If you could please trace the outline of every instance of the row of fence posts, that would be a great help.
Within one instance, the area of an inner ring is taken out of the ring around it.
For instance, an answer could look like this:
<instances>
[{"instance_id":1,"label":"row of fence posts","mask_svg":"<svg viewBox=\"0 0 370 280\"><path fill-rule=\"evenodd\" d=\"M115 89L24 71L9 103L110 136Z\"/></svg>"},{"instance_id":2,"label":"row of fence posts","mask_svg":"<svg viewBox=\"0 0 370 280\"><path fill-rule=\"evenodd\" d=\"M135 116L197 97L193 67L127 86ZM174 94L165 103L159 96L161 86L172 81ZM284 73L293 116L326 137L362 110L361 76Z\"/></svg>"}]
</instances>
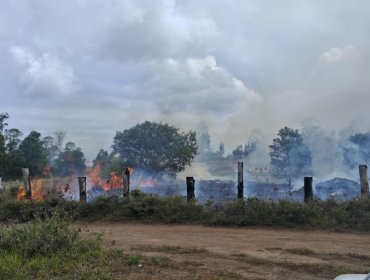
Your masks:
<instances>
[{"instance_id":1,"label":"row of fence posts","mask_svg":"<svg viewBox=\"0 0 370 280\"><path fill-rule=\"evenodd\" d=\"M369 198L369 187L367 165L360 165L359 170L361 193L361 197ZM28 168L22 168L22 174L24 183L25 195L26 199L31 200L32 198L31 176L30 176ZM238 162L237 194L237 199L243 199L244 195L243 166L243 162ZM313 200L313 189L312 185L313 179L312 177L304 177L304 202L308 202ZM125 168L122 175L123 179L123 197L127 197L130 192L130 178L131 168ZM187 200L190 201L195 199L195 181L194 177L186 177L187 193ZM79 192L80 196L80 201L87 201L87 184L86 177L78 177ZM2 189L2 179L0 176L0 189Z\"/></svg>"}]
</instances>

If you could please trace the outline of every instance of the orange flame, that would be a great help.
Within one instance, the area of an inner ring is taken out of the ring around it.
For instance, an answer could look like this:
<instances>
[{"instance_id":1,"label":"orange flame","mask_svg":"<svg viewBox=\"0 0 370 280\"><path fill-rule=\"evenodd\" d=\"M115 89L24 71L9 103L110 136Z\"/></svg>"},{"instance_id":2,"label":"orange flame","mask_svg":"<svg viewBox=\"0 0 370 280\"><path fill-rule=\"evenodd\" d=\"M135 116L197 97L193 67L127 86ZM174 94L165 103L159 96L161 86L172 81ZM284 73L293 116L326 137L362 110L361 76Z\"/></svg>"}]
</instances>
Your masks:
<instances>
[{"instance_id":1,"label":"orange flame","mask_svg":"<svg viewBox=\"0 0 370 280\"><path fill-rule=\"evenodd\" d=\"M22 186L21 186L18 191L17 196L17 201L26 199L26 192L24 187Z\"/></svg>"},{"instance_id":2,"label":"orange flame","mask_svg":"<svg viewBox=\"0 0 370 280\"><path fill-rule=\"evenodd\" d=\"M122 188L123 182L123 181L122 177L115 172L110 173L110 179L106 180L104 180L101 176L102 171L101 164L98 163L97 165L92 168L89 168L86 170L87 176L88 185L102 188L105 191L109 191L109 190Z\"/></svg>"},{"instance_id":3,"label":"orange flame","mask_svg":"<svg viewBox=\"0 0 370 280\"><path fill-rule=\"evenodd\" d=\"M38 178L36 179L32 179L31 182L31 192L32 200L39 201L41 201L45 199L49 193L47 185L49 184L49 179L43 178ZM20 186L18 192L17 196L17 200L24 200L27 198L26 191L24 186Z\"/></svg>"},{"instance_id":4,"label":"orange flame","mask_svg":"<svg viewBox=\"0 0 370 280\"><path fill-rule=\"evenodd\" d=\"M32 199L37 201L41 201L45 199L47 196L47 192L45 189L45 187L47 182L46 180L48 179L44 179L38 178L40 179L35 179L31 180L31 189Z\"/></svg>"}]
</instances>

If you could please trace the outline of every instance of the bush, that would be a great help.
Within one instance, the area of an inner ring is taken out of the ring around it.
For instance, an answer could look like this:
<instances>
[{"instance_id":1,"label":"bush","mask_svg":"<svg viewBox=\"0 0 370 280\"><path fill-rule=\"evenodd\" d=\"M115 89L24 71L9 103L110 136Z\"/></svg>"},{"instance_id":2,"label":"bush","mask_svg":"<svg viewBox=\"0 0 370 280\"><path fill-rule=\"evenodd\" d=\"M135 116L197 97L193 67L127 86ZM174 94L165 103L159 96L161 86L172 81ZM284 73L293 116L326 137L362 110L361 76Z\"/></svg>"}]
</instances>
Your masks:
<instances>
[{"instance_id":1,"label":"bush","mask_svg":"<svg viewBox=\"0 0 370 280\"><path fill-rule=\"evenodd\" d=\"M73 229L65 220L47 218L49 219L43 220L37 219L25 225L13 225L0 231L0 251L18 255L24 258L31 258L39 256L48 257L63 252L70 252L74 250L78 250L83 253L84 253L91 249L98 249L98 243L90 240L83 239L78 235L78 231Z\"/></svg>"},{"instance_id":2,"label":"bush","mask_svg":"<svg viewBox=\"0 0 370 280\"><path fill-rule=\"evenodd\" d=\"M65 220L58 218L47 218L43 220L36 219L26 224L13 225L0 229L0 279L30 279L31 277L37 279L110 279L107 271L99 265L93 269L89 268L92 264L102 262L105 253L101 246L101 240L99 237L89 238L82 238L74 228Z\"/></svg>"}]
</instances>

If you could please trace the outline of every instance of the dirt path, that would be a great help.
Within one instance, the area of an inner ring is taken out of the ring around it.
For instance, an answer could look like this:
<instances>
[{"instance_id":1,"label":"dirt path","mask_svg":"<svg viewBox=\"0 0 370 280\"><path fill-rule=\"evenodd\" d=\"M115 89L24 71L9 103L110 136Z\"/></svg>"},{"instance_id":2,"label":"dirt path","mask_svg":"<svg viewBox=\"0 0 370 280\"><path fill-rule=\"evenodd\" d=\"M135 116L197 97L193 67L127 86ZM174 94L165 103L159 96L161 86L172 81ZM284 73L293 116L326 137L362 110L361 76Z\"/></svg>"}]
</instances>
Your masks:
<instances>
[{"instance_id":1,"label":"dirt path","mask_svg":"<svg viewBox=\"0 0 370 280\"><path fill-rule=\"evenodd\" d=\"M107 246L123 249L130 254L142 254L146 256L155 256L166 257L177 264L181 264L178 271L169 272L165 279L196 279L200 272L217 272L217 278L224 279L333 279L336 275L344 273L364 273L370 270L370 234L354 233L341 233L322 231L309 231L277 229L223 228L186 225L154 225L130 223L126 224L100 224L87 224L88 230L96 232L104 232L104 241ZM158 278L155 273L146 278L142 275L131 279L164 279L163 275ZM184 277L178 277L183 273Z\"/></svg>"}]
</instances>

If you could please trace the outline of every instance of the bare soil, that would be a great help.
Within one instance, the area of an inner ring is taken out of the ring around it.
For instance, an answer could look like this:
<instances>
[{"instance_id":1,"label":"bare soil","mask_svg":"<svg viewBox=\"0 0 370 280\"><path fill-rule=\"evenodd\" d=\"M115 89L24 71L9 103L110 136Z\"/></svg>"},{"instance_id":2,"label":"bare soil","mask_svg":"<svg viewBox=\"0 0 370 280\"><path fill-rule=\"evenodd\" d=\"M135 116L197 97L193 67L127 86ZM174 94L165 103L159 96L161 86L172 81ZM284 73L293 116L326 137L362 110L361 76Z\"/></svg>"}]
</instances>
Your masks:
<instances>
[{"instance_id":1,"label":"bare soil","mask_svg":"<svg viewBox=\"0 0 370 280\"><path fill-rule=\"evenodd\" d=\"M370 234L364 233L344 233L314 230L298 230L254 228L235 228L211 227L192 225L159 225L128 223L95 223L82 226L89 232L104 232L104 242L107 247L123 249L125 253L142 255L146 257L168 259L168 263L155 269L147 269L143 266L133 269L128 276L121 279L289 279L332 279L337 275L345 273L365 273L370 272Z\"/></svg>"}]
</instances>

